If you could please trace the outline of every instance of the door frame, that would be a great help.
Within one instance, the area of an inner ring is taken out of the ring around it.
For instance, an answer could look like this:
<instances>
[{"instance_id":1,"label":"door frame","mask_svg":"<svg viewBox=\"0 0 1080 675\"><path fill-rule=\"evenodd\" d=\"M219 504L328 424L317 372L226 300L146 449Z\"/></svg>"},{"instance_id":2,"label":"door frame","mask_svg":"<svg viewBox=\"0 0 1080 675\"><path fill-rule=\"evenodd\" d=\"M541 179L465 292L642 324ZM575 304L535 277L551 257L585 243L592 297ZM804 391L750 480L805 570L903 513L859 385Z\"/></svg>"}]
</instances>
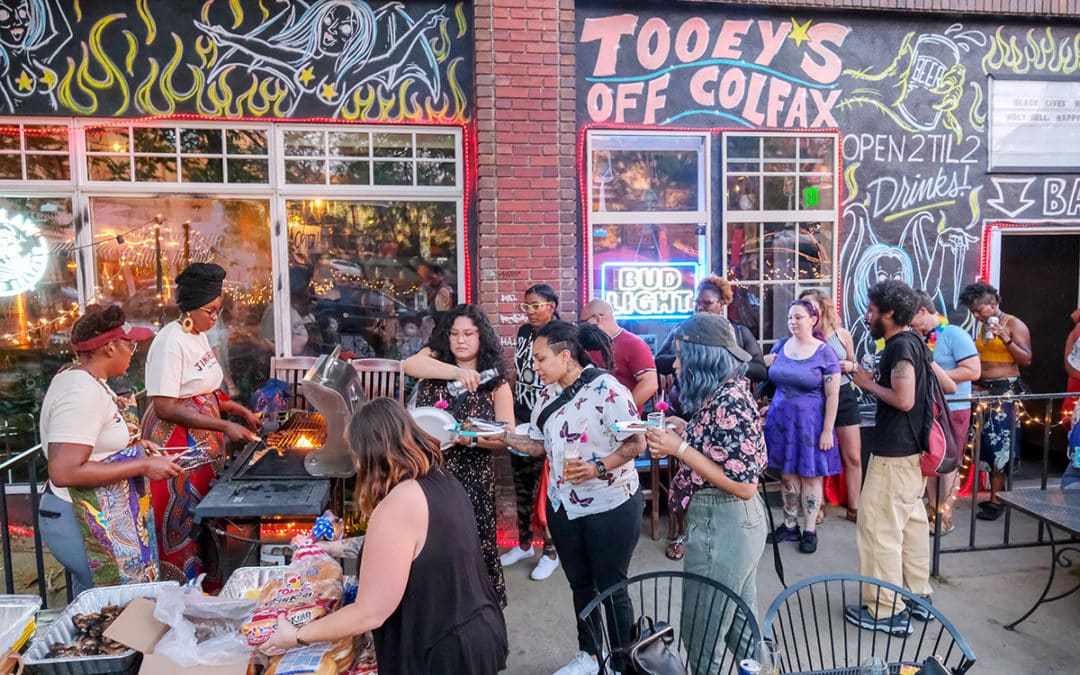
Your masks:
<instances>
[{"instance_id":1,"label":"door frame","mask_svg":"<svg viewBox=\"0 0 1080 675\"><path fill-rule=\"evenodd\" d=\"M978 280L985 281L996 288L1000 288L1002 237L1006 233L1011 236L1036 235L1080 235L1080 221L1065 221L1057 222L1043 221L1025 222L1003 221L984 224L982 239ZM1080 306L1080 279L1077 281L1077 306Z\"/></svg>"}]
</instances>

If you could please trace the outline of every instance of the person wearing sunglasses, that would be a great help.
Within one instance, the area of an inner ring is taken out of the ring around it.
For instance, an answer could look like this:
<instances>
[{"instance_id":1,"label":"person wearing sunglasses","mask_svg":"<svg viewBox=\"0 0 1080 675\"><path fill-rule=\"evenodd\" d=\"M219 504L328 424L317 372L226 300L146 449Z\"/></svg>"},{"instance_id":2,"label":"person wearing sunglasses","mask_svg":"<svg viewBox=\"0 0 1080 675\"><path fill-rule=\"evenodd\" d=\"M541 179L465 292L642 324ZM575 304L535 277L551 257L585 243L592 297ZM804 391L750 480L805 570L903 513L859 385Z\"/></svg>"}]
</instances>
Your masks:
<instances>
[{"instance_id":1,"label":"person wearing sunglasses","mask_svg":"<svg viewBox=\"0 0 1080 675\"><path fill-rule=\"evenodd\" d=\"M208 491L211 482L224 464L226 439L247 442L258 440L259 419L250 410L219 391L225 376L206 335L220 316L225 269L213 263L192 263L176 277L176 301L181 313L179 319L165 325L151 344L146 362L145 385L150 404L140 423L145 437L177 454L184 452L192 445L204 446L206 462L183 475L151 483L162 580L184 580L196 577L204 570L199 548L192 537L194 508ZM224 419L225 414L236 415L245 421L241 424Z\"/></svg>"},{"instance_id":2,"label":"person wearing sunglasses","mask_svg":"<svg viewBox=\"0 0 1080 675\"><path fill-rule=\"evenodd\" d=\"M538 397L544 386L533 365L533 346L539 331L554 319L560 319L557 310L559 302L558 295L552 287L546 284L537 284L527 289L519 309L526 317L527 321L517 332L515 355L516 379L514 389L514 416L519 425L529 422ZM534 556L533 539L533 523L537 502L541 495L539 488L544 471L545 457L525 457L511 453L512 476L515 490L519 544L500 556L501 564L505 567ZM545 524L543 555L530 575L533 580L547 579L559 566L559 559L550 535Z\"/></svg>"},{"instance_id":3,"label":"person wearing sunglasses","mask_svg":"<svg viewBox=\"0 0 1080 675\"><path fill-rule=\"evenodd\" d=\"M147 454L157 448L141 438L133 397L118 396L105 380L125 375L139 342L153 336L152 329L128 325L124 310L118 305L89 305L70 330L75 362L55 375L45 396L40 417L41 443L47 454L49 478L39 509L39 532L55 558L71 573L74 594L92 587L155 581L158 573L158 554L150 536L153 526L146 479L162 479L181 474L181 468L167 458Z\"/></svg>"}]
</instances>

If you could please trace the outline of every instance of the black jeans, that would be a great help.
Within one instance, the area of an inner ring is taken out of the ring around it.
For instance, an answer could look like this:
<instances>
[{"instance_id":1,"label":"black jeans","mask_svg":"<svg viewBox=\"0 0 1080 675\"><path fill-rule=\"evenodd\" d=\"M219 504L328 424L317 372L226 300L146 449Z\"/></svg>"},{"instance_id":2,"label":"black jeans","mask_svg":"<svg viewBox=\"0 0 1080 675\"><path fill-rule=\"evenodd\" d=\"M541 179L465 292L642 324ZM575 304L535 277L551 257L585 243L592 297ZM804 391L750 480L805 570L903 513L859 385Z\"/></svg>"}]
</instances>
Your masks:
<instances>
[{"instance_id":1,"label":"black jeans","mask_svg":"<svg viewBox=\"0 0 1080 675\"><path fill-rule=\"evenodd\" d=\"M583 609L601 592L626 579L632 555L640 536L643 508L643 496L640 488L629 500L609 511L569 520L564 507L554 511L549 502L547 506L548 526L560 558L562 567L572 590L579 649L599 657L599 647L594 643L593 636L602 636L599 611L589 615L589 627L576 619ZM630 641L630 630L634 620L632 604L628 593L623 590L612 595L609 601L604 603L610 639L613 647L621 647Z\"/></svg>"}]
</instances>

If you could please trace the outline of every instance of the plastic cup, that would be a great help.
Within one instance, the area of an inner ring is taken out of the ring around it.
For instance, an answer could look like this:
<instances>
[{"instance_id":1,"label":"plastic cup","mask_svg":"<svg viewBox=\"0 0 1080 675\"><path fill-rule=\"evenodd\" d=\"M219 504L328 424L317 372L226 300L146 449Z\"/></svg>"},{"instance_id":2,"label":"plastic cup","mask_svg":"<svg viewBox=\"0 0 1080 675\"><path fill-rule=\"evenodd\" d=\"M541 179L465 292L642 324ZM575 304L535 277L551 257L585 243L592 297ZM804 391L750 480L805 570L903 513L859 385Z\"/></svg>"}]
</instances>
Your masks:
<instances>
[{"instance_id":1,"label":"plastic cup","mask_svg":"<svg viewBox=\"0 0 1080 675\"><path fill-rule=\"evenodd\" d=\"M652 412L647 415L646 427L662 429L664 426L664 412Z\"/></svg>"},{"instance_id":2,"label":"plastic cup","mask_svg":"<svg viewBox=\"0 0 1080 675\"><path fill-rule=\"evenodd\" d=\"M773 640L769 639L765 639L758 642L755 647L755 657L761 668L761 675L778 675L781 671L781 657L779 645Z\"/></svg>"}]
</instances>

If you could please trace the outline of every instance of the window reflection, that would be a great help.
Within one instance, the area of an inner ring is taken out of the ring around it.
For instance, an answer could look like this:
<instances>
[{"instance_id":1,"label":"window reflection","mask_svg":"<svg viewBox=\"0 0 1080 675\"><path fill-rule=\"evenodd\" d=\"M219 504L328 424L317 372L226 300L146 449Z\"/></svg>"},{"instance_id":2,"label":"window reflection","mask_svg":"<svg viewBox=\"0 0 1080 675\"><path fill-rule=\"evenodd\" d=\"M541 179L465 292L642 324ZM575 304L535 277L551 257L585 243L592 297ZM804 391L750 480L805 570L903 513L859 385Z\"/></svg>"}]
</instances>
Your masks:
<instances>
[{"instance_id":1,"label":"window reflection","mask_svg":"<svg viewBox=\"0 0 1080 675\"><path fill-rule=\"evenodd\" d=\"M288 200L290 281L296 281L290 319L292 334L289 341L295 352L326 353L338 344L358 357L373 356L402 359L418 351L430 331L434 312L447 310L457 302L457 219L455 202L383 201L317 200Z\"/></svg>"},{"instance_id":2,"label":"window reflection","mask_svg":"<svg viewBox=\"0 0 1080 675\"><path fill-rule=\"evenodd\" d=\"M220 318L208 335L229 378L237 385L244 400L264 383L269 371L269 359L273 352L273 342L263 340L259 334L259 323L265 308L271 306L272 296L269 209L268 201L231 199L98 197L90 200L90 215L94 238L95 294L99 302L117 302L124 306L131 324L160 326L180 315L175 305L175 276L191 262L215 262L227 270ZM145 354L141 349L134 357L129 372L135 389L141 389Z\"/></svg>"}]
</instances>

